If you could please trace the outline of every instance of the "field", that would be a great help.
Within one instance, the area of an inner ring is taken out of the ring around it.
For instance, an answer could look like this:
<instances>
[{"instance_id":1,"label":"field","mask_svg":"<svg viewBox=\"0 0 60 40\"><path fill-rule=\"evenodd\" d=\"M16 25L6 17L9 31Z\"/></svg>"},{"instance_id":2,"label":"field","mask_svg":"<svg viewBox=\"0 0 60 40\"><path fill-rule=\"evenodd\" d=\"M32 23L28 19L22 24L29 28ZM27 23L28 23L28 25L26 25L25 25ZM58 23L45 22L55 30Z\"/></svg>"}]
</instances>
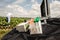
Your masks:
<instances>
[{"instance_id":1,"label":"field","mask_svg":"<svg viewBox=\"0 0 60 40\"><path fill-rule=\"evenodd\" d=\"M13 29L0 29L0 39L1 40L1 38L5 35L10 31Z\"/></svg>"},{"instance_id":2,"label":"field","mask_svg":"<svg viewBox=\"0 0 60 40\"><path fill-rule=\"evenodd\" d=\"M10 23L8 23L6 17L0 17L0 40L1 40L2 37L10 31L18 24L24 22L24 20L27 20L31 18L23 18L11 17L11 19Z\"/></svg>"}]
</instances>

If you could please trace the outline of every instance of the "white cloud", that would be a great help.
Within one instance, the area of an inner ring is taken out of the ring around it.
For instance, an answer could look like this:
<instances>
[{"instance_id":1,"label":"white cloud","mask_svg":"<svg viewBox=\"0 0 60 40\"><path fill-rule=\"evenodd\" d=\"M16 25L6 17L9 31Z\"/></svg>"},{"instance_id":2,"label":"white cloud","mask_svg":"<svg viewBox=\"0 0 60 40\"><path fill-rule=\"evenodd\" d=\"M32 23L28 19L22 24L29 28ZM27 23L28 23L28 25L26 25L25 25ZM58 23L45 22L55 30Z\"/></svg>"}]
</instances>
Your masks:
<instances>
[{"instance_id":1,"label":"white cloud","mask_svg":"<svg viewBox=\"0 0 60 40\"><path fill-rule=\"evenodd\" d=\"M26 0L18 0L15 2L12 3L15 4L16 4L24 2Z\"/></svg>"},{"instance_id":2,"label":"white cloud","mask_svg":"<svg viewBox=\"0 0 60 40\"><path fill-rule=\"evenodd\" d=\"M12 9L13 13L14 14L20 15L25 16L23 15L28 15L26 10L22 7L18 5L8 5L7 7L11 9ZM15 13L15 12L16 12L17 13ZM17 15L15 15L15 16L16 16Z\"/></svg>"},{"instance_id":3,"label":"white cloud","mask_svg":"<svg viewBox=\"0 0 60 40\"><path fill-rule=\"evenodd\" d=\"M30 15L36 16L40 16L41 15L40 12L41 12L40 9L40 4L38 4L37 2L32 5L32 9L29 11Z\"/></svg>"},{"instance_id":4,"label":"white cloud","mask_svg":"<svg viewBox=\"0 0 60 40\"><path fill-rule=\"evenodd\" d=\"M40 4L39 4L36 2L32 4L32 6L31 10L27 11L27 10L20 6L15 4L16 5L8 5L7 7L11 9L13 9L13 13L17 15L14 16L22 16L26 17L24 16L33 17L40 16L41 15L40 12Z\"/></svg>"},{"instance_id":5,"label":"white cloud","mask_svg":"<svg viewBox=\"0 0 60 40\"><path fill-rule=\"evenodd\" d=\"M56 17L60 16L60 2L58 1L54 1L54 2L50 4L50 16L52 17Z\"/></svg>"},{"instance_id":6,"label":"white cloud","mask_svg":"<svg viewBox=\"0 0 60 40\"><path fill-rule=\"evenodd\" d=\"M17 3L21 3L25 1L26 0L17 0L17 1L12 3L12 4L7 5L5 9L3 9L1 13L3 13L5 14L1 14L5 16L7 13L12 13L14 15L12 16L19 17L33 17L40 16L40 4L39 4L34 0L33 1L31 10L27 11L29 10L27 10L23 7L19 5L17 5ZM28 4L27 6L29 6ZM3 12L3 11L4 11L5 12Z\"/></svg>"},{"instance_id":7,"label":"white cloud","mask_svg":"<svg viewBox=\"0 0 60 40\"><path fill-rule=\"evenodd\" d=\"M31 2L35 2L37 0L31 0Z\"/></svg>"}]
</instances>

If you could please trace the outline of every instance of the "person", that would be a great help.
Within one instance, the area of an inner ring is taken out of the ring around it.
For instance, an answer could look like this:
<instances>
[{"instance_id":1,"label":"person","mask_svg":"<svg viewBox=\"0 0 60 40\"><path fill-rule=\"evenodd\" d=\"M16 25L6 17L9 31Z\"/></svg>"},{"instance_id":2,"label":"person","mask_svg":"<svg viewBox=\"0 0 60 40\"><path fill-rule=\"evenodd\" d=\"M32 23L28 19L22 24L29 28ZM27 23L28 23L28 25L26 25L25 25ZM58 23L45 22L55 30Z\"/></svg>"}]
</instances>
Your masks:
<instances>
[{"instance_id":1,"label":"person","mask_svg":"<svg viewBox=\"0 0 60 40\"><path fill-rule=\"evenodd\" d=\"M7 14L7 18L6 18L8 23L10 23L10 19L12 14L10 13Z\"/></svg>"}]
</instances>

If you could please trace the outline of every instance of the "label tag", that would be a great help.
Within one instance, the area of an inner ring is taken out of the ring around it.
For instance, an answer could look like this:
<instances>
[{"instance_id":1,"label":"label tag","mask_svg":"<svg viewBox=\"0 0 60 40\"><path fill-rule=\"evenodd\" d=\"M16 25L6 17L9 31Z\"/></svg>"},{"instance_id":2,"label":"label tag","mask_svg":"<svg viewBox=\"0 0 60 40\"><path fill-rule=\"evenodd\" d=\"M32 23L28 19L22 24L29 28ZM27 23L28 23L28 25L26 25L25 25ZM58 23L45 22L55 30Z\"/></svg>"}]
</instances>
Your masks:
<instances>
[{"instance_id":1,"label":"label tag","mask_svg":"<svg viewBox=\"0 0 60 40\"><path fill-rule=\"evenodd\" d=\"M42 30L41 21L37 22L32 25L30 25L30 34L42 34Z\"/></svg>"}]
</instances>

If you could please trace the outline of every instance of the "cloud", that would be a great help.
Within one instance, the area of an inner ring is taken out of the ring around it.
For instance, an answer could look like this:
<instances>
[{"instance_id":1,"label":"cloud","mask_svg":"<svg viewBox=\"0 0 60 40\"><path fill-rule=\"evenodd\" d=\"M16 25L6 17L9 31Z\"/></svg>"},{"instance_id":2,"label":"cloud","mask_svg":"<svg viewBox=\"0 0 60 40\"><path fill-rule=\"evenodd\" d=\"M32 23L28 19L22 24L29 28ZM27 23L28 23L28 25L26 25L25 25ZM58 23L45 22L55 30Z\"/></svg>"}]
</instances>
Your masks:
<instances>
[{"instance_id":1,"label":"cloud","mask_svg":"<svg viewBox=\"0 0 60 40\"><path fill-rule=\"evenodd\" d=\"M0 7L5 7L7 5L11 4L17 0L0 0Z\"/></svg>"},{"instance_id":2,"label":"cloud","mask_svg":"<svg viewBox=\"0 0 60 40\"><path fill-rule=\"evenodd\" d=\"M6 16L8 12L9 13L12 13L14 15L12 16L19 17L33 17L40 16L40 4L39 4L34 0L33 1L33 2L30 6L33 7L29 10L28 10L20 5L17 4L20 3L21 3L25 1L26 0L18 0L12 3L13 4L6 5L6 7L1 10L0 13L2 13L1 17L2 16ZM28 3L26 6L29 7L29 5ZM33 6L31 6L31 5L32 5Z\"/></svg>"},{"instance_id":3,"label":"cloud","mask_svg":"<svg viewBox=\"0 0 60 40\"><path fill-rule=\"evenodd\" d=\"M40 16L40 4L36 3L34 5L33 3L31 10L28 11L22 7L18 5L8 5L7 8L9 8L13 11L12 14L13 12L14 16L18 16L27 17L33 17ZM12 12L10 10L8 11Z\"/></svg>"},{"instance_id":4,"label":"cloud","mask_svg":"<svg viewBox=\"0 0 60 40\"><path fill-rule=\"evenodd\" d=\"M22 3L27 0L15 0L17 1L13 2L13 4L17 4Z\"/></svg>"},{"instance_id":5,"label":"cloud","mask_svg":"<svg viewBox=\"0 0 60 40\"><path fill-rule=\"evenodd\" d=\"M56 17L60 16L60 2L59 1L55 1L52 3L50 3L50 16L52 17Z\"/></svg>"},{"instance_id":6,"label":"cloud","mask_svg":"<svg viewBox=\"0 0 60 40\"><path fill-rule=\"evenodd\" d=\"M35 2L35 0L31 0L31 2Z\"/></svg>"},{"instance_id":7,"label":"cloud","mask_svg":"<svg viewBox=\"0 0 60 40\"><path fill-rule=\"evenodd\" d=\"M11 4L16 4L24 2L26 0L0 0L0 7L4 7Z\"/></svg>"},{"instance_id":8,"label":"cloud","mask_svg":"<svg viewBox=\"0 0 60 40\"><path fill-rule=\"evenodd\" d=\"M8 5L7 7L13 11L8 10L14 14L14 16L23 16L26 15L24 16L28 15L27 11L22 7L18 5ZM15 15L15 14L16 14L17 15Z\"/></svg>"},{"instance_id":9,"label":"cloud","mask_svg":"<svg viewBox=\"0 0 60 40\"><path fill-rule=\"evenodd\" d=\"M33 16L41 16L40 4L38 4L37 2L32 5L32 8L29 12L31 16L33 13Z\"/></svg>"}]
</instances>

